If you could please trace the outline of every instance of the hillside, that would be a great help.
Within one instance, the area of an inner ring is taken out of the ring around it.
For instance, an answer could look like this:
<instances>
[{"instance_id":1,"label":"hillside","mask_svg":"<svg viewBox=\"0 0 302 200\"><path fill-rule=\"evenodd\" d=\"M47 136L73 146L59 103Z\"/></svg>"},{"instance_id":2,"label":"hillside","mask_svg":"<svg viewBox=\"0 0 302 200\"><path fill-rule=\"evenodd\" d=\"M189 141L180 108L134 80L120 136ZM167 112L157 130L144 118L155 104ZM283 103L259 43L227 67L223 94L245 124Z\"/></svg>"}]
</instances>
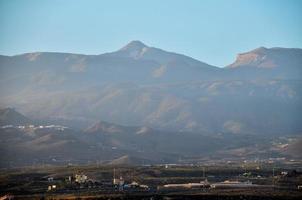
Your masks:
<instances>
[{"instance_id":1,"label":"hillside","mask_svg":"<svg viewBox=\"0 0 302 200\"><path fill-rule=\"evenodd\" d=\"M0 126L7 125L27 125L32 124L32 121L28 118L11 108L2 108L4 109L0 109Z\"/></svg>"},{"instance_id":2,"label":"hillside","mask_svg":"<svg viewBox=\"0 0 302 200\"><path fill-rule=\"evenodd\" d=\"M112 123L100 121L93 125L83 131L77 131L71 128L60 125L26 125L4 126L0 128L0 138L1 146L0 151L1 157L0 168L33 165L50 164L57 165L74 164L97 163L116 165L133 165L152 164L175 163L197 163L202 160L207 161L223 159L224 160L234 160L262 158L267 159L273 157L300 158L299 147L301 140L300 136L283 135L279 137L263 135L262 136L245 134L218 134L204 135L187 132L166 132L144 127L140 127L120 125Z\"/></svg>"},{"instance_id":3,"label":"hillside","mask_svg":"<svg viewBox=\"0 0 302 200\"><path fill-rule=\"evenodd\" d=\"M226 67L230 73L231 77L251 78L274 79L300 80L302 76L302 70L301 66L302 60L302 50L293 48L270 48L260 47L249 52L238 54L235 62Z\"/></svg>"},{"instance_id":4,"label":"hillside","mask_svg":"<svg viewBox=\"0 0 302 200\"><path fill-rule=\"evenodd\" d=\"M215 67L181 54L174 53L148 46L139 41L133 41L116 51L98 55L88 55L65 53L38 52L12 56L0 56L0 88L1 92L0 107L13 107L33 119L58 122L63 121L70 125L77 125L77 129L86 128L88 124L102 120L128 126L147 127L167 131L179 131L203 134L227 133L236 134L273 134L277 135L302 133L301 100L301 66L301 49L277 48L266 48L262 47L239 55L236 61L226 68Z\"/></svg>"}]
</instances>

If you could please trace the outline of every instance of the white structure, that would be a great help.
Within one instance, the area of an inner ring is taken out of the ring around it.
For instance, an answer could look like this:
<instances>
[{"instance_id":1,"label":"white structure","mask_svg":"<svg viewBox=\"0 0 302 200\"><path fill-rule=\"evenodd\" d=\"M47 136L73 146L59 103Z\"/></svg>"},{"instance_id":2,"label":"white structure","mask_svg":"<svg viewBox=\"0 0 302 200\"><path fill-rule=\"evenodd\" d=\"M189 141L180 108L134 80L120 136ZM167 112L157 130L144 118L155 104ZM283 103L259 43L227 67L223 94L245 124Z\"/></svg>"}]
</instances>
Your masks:
<instances>
[{"instance_id":1,"label":"white structure","mask_svg":"<svg viewBox=\"0 0 302 200\"><path fill-rule=\"evenodd\" d=\"M58 187L55 185L49 185L48 187L48 191L54 190Z\"/></svg>"},{"instance_id":2,"label":"white structure","mask_svg":"<svg viewBox=\"0 0 302 200\"><path fill-rule=\"evenodd\" d=\"M253 185L252 182L248 181L246 182L232 181L226 180L226 181L218 183L211 184L211 188L236 188L249 187L253 187L258 185Z\"/></svg>"},{"instance_id":3,"label":"white structure","mask_svg":"<svg viewBox=\"0 0 302 200\"><path fill-rule=\"evenodd\" d=\"M283 176L287 176L288 174L288 172L286 171L282 171L281 174Z\"/></svg>"},{"instance_id":4,"label":"white structure","mask_svg":"<svg viewBox=\"0 0 302 200\"><path fill-rule=\"evenodd\" d=\"M88 177L86 175L82 174L76 174L75 177L75 182L80 183L85 183L87 181Z\"/></svg>"},{"instance_id":5,"label":"white structure","mask_svg":"<svg viewBox=\"0 0 302 200\"><path fill-rule=\"evenodd\" d=\"M120 176L119 180L118 178L114 178L113 180L113 184L116 185L124 185L124 180L122 176Z\"/></svg>"},{"instance_id":6,"label":"white structure","mask_svg":"<svg viewBox=\"0 0 302 200\"><path fill-rule=\"evenodd\" d=\"M119 179L117 178L116 177L116 173L114 168L113 175L113 185L120 185L120 186L124 185L124 181L122 176L121 175Z\"/></svg>"},{"instance_id":7,"label":"white structure","mask_svg":"<svg viewBox=\"0 0 302 200\"><path fill-rule=\"evenodd\" d=\"M167 184L162 187L166 188L199 188L208 187L209 185L210 184L206 181L202 181L199 183L193 183L177 184Z\"/></svg>"},{"instance_id":8,"label":"white structure","mask_svg":"<svg viewBox=\"0 0 302 200\"><path fill-rule=\"evenodd\" d=\"M147 185L142 185L134 181L132 183L124 185L124 188L133 189L138 189L149 190L149 186Z\"/></svg>"}]
</instances>

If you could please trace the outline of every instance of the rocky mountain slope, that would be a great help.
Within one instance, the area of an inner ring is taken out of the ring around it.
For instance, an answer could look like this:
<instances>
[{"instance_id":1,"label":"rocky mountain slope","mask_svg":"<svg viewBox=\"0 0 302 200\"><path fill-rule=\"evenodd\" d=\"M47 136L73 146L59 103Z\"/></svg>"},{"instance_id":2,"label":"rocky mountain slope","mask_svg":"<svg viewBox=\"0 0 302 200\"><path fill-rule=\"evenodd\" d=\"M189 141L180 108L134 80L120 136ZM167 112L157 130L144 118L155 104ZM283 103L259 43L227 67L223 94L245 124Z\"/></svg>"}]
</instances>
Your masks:
<instances>
[{"instance_id":1,"label":"rocky mountain slope","mask_svg":"<svg viewBox=\"0 0 302 200\"><path fill-rule=\"evenodd\" d=\"M0 126L11 125L28 125L33 123L32 120L31 120L18 112L11 108L2 108L4 109L0 109Z\"/></svg>"},{"instance_id":2,"label":"rocky mountain slope","mask_svg":"<svg viewBox=\"0 0 302 200\"><path fill-rule=\"evenodd\" d=\"M302 53L301 49L289 48L269 48L261 47L246 53L238 54L236 61L230 65L226 67L229 73L229 77L234 78L238 77L246 79L261 79L296 80L301 80L302 72L301 68L302 58Z\"/></svg>"},{"instance_id":3,"label":"rocky mountain slope","mask_svg":"<svg viewBox=\"0 0 302 200\"><path fill-rule=\"evenodd\" d=\"M126 126L100 121L93 125L82 131L77 131L71 128L60 125L26 125L0 126L0 141L1 145L0 150L1 157L0 164L0 168L34 165L49 164L57 165L97 163L116 165L132 165L153 164L176 163L197 163L201 161L208 161L220 159L226 160L263 159L283 157L290 159L300 159L299 148L301 141L298 136L284 136L280 137L234 134L218 134L204 135L187 132L165 132L145 127Z\"/></svg>"},{"instance_id":4,"label":"rocky mountain slope","mask_svg":"<svg viewBox=\"0 0 302 200\"><path fill-rule=\"evenodd\" d=\"M139 41L133 41L124 47L114 52L97 55L84 55L65 53L52 53L42 52L0 57L0 106L5 107L13 107L34 119L70 122L68 126L75 122L83 128L92 123L101 120L113 122L130 126L143 126L166 131L178 131L198 133L204 135L221 133L244 134L298 134L302 133L301 98L302 84L301 75L302 67L302 49L272 48L259 48L246 53L240 54L235 62L226 68L220 68L212 66L189 57L148 46Z\"/></svg>"}]
</instances>

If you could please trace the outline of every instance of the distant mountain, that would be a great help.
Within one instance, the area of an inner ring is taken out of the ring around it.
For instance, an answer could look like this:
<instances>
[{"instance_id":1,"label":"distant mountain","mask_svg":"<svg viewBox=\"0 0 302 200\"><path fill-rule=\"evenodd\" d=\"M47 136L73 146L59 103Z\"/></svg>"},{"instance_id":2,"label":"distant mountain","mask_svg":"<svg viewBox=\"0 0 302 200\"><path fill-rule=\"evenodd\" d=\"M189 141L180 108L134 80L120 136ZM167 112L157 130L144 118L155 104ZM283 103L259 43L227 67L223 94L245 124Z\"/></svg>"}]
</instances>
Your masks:
<instances>
[{"instance_id":1,"label":"distant mountain","mask_svg":"<svg viewBox=\"0 0 302 200\"><path fill-rule=\"evenodd\" d=\"M0 127L0 140L1 144L0 151L1 156L0 167L10 167L47 164L62 165L70 164L99 163L114 165L136 165L153 164L176 163L196 163L200 161L209 161L213 159L225 160L230 159L234 160L239 159L250 159L261 158L266 159L272 157L284 156L288 158L300 158L299 149L300 139L294 139L283 135L279 140L275 141L274 137L263 135L263 136L232 134L216 134L209 136L204 136L199 134L172 132L164 132L156 130L152 130L152 134L138 134L137 130L146 130L146 127L131 127L105 122L99 122L83 132L73 130L69 128L56 128L56 126L30 126Z\"/></svg>"},{"instance_id":2,"label":"distant mountain","mask_svg":"<svg viewBox=\"0 0 302 200\"><path fill-rule=\"evenodd\" d=\"M61 122L80 129L100 120L107 121L131 127L148 127L166 132L188 132L209 135L218 133L241 134L294 134L301 133L302 129L301 112L302 99L301 49L273 48L266 48L262 47L246 53L240 54L235 62L229 66L224 68L215 67L183 55L166 51L146 45L139 41L133 41L116 51L98 55L88 55L65 53L38 52L12 56L0 56L0 107L13 107L35 120ZM103 128L107 134L112 129L121 129L110 125L101 124L94 128L98 130ZM146 128L140 132L145 132Z\"/></svg>"},{"instance_id":3,"label":"distant mountain","mask_svg":"<svg viewBox=\"0 0 302 200\"><path fill-rule=\"evenodd\" d=\"M1 144L0 151L1 155L0 168L5 167L24 166L36 164L66 164L70 162L84 163L91 159L97 160L98 155L94 153L95 149L93 149L86 143L76 137L75 132L69 129L61 130L56 130L48 128L42 128L36 129L27 127L22 129L18 128L4 128L0 129L0 140Z\"/></svg>"},{"instance_id":4,"label":"distant mountain","mask_svg":"<svg viewBox=\"0 0 302 200\"><path fill-rule=\"evenodd\" d=\"M269 48L261 47L256 49L249 52L239 54L237 57L236 61L232 64L227 67L231 68L246 67L269 68L294 68L299 67L301 66L302 58L302 51L301 49L289 48Z\"/></svg>"},{"instance_id":5,"label":"distant mountain","mask_svg":"<svg viewBox=\"0 0 302 200\"><path fill-rule=\"evenodd\" d=\"M203 69L201 70L206 70L211 71L215 69L218 70L220 69L215 67L199 61L187 56L175 53L165 51L157 48L151 47L146 46L146 45L139 41L132 41L124 47L117 51L112 53L107 54L107 55L119 57L125 57L132 58L136 60L148 60L156 62L164 66L169 67L174 67L171 69L177 70L177 65L181 64L181 67L187 67L188 69L196 67Z\"/></svg>"},{"instance_id":6,"label":"distant mountain","mask_svg":"<svg viewBox=\"0 0 302 200\"><path fill-rule=\"evenodd\" d=\"M239 72L245 72L250 73L248 77L252 77L256 78L257 74L260 78L297 79L301 79L302 74L302 70L301 66L302 62L302 50L293 48L269 48L261 47L256 49L249 52L239 54L235 62L226 67L229 69L235 70L238 74L236 74L239 78ZM245 77L247 76L245 73Z\"/></svg>"},{"instance_id":7,"label":"distant mountain","mask_svg":"<svg viewBox=\"0 0 302 200\"><path fill-rule=\"evenodd\" d=\"M0 126L7 125L27 125L32 124L32 120L31 120L18 112L11 108L2 108L4 109L0 109Z\"/></svg>"},{"instance_id":8,"label":"distant mountain","mask_svg":"<svg viewBox=\"0 0 302 200\"><path fill-rule=\"evenodd\" d=\"M92 86L109 83L122 82L128 82L148 84L178 82L204 79L208 79L216 74L221 69L209 65L186 56L161 50L153 47L149 47L138 41L134 41L119 50L114 52L97 55L88 55L65 53L37 52L33 53L29 53L13 56L0 56L0 89L2 93L10 95L21 91L34 89L49 90L67 90L85 88ZM10 85L10 87L4 87L4 85Z\"/></svg>"},{"instance_id":9,"label":"distant mountain","mask_svg":"<svg viewBox=\"0 0 302 200\"><path fill-rule=\"evenodd\" d=\"M302 53L302 49L272 48L262 47L246 53L240 54L234 63L224 68L215 67L183 55L148 46L139 41L133 41L116 51L98 55L88 55L65 53L38 52L12 56L0 56L0 106L4 109L0 109L0 167L31 165L37 163L62 164L75 163L139 164L168 163L189 163L215 159L248 159L276 157L299 158L302 128ZM70 128L56 128L44 126L53 124L62 125ZM19 127L17 126L33 124L40 127Z\"/></svg>"},{"instance_id":10,"label":"distant mountain","mask_svg":"<svg viewBox=\"0 0 302 200\"><path fill-rule=\"evenodd\" d=\"M106 122L102 121L99 121L92 126L85 130L86 133L91 134L112 134L116 133L129 134L127 133L140 135L144 134L148 134L154 132L156 132L150 128L146 127L125 126L124 126Z\"/></svg>"},{"instance_id":11,"label":"distant mountain","mask_svg":"<svg viewBox=\"0 0 302 200\"><path fill-rule=\"evenodd\" d=\"M295 140L291 143L290 144L285 146L281 152L287 156L290 156L294 158L298 158L302 159L302 153L301 155L302 149L302 139L300 138L296 140Z\"/></svg>"}]
</instances>

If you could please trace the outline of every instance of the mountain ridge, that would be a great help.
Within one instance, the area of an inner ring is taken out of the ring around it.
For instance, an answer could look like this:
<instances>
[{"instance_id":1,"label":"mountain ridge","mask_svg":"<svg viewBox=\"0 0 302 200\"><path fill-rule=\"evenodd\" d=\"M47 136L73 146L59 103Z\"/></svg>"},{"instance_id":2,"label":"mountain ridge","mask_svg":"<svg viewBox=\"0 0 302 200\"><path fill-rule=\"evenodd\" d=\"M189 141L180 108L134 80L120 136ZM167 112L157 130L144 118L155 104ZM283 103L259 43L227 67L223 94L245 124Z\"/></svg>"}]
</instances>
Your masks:
<instances>
[{"instance_id":1,"label":"mountain ridge","mask_svg":"<svg viewBox=\"0 0 302 200\"><path fill-rule=\"evenodd\" d=\"M259 158L270 158L273 156L284 156L288 159L294 158L298 159L302 157L299 153L301 141L301 137L285 135L281 137L277 138L269 136L262 136L234 134L217 134L209 136L197 134L176 132L164 132L152 130L155 134L137 134L137 130L144 127L130 127L101 121L101 123L110 126L120 127L121 130L110 132L110 134L99 134L101 130L96 130L96 135L87 134L87 131L76 131L71 128L56 128L56 126L44 126L36 122L37 126L21 126L22 122L12 127L0 127L0 139L2 143L0 150L1 155L0 168L6 167L27 166L34 164L51 164L56 165L98 163L113 165L129 165L162 164L171 163L188 164L197 163L201 161L226 160L243 160Z\"/></svg>"},{"instance_id":2,"label":"mountain ridge","mask_svg":"<svg viewBox=\"0 0 302 200\"><path fill-rule=\"evenodd\" d=\"M290 56L297 54L295 58L299 59L300 64L301 63L302 49L296 48L290 48L276 47L268 48L264 47L260 47L253 50L246 52L238 54L237 58L235 62L227 66L228 68L232 68L239 67L244 65L251 66L259 65L259 67L261 67L274 68L284 63L275 63L272 61L266 61L269 59L277 58L281 56L280 53L287 54Z\"/></svg>"},{"instance_id":3,"label":"mountain ridge","mask_svg":"<svg viewBox=\"0 0 302 200\"><path fill-rule=\"evenodd\" d=\"M32 124L32 120L31 120L20 113L16 111L12 108L0 108L0 125L27 125Z\"/></svg>"},{"instance_id":4,"label":"mountain ridge","mask_svg":"<svg viewBox=\"0 0 302 200\"><path fill-rule=\"evenodd\" d=\"M153 47L148 46L139 40L133 40L131 41L121 48L115 51L107 53L93 54L74 53L70 52L50 51L42 51L30 52L13 55L0 55L0 57L4 57L9 58L19 56L28 56L36 54L64 54L68 55L85 56L100 56L119 52L137 50L141 51L144 49L148 50L149 49L163 51L163 52L175 54L180 56L184 56L194 60L202 63L207 64L207 63L183 54L180 54L168 51L165 51L161 49ZM291 50L302 51L302 49L301 48L297 48L275 47L271 47L269 48L262 46L259 47L254 49L246 52L240 53L238 53L238 56L247 54L255 52L275 50ZM231 67L232 67L234 63L232 63L228 65L227 64L226 68ZM224 68L223 66L218 67L220 68ZM216 67L218 66L211 65L211 66Z\"/></svg>"},{"instance_id":5,"label":"mountain ridge","mask_svg":"<svg viewBox=\"0 0 302 200\"><path fill-rule=\"evenodd\" d=\"M23 113L35 119L48 119L71 121L77 119L84 122L96 122L101 119L119 124L150 127L156 129L173 131L177 130L204 133L227 132L235 134L246 133L280 134L284 132L297 132L301 131L300 115L297 111L301 106L301 82L302 72L301 49L279 49L258 48L247 53L254 55L236 63L236 67L221 68L213 67L185 56L150 47L138 41L134 41L121 49L110 53L90 56L54 53L50 55L41 53L27 54L22 56L0 59L0 106L9 107L15 107ZM131 54L133 49L135 53Z\"/></svg>"}]
</instances>

